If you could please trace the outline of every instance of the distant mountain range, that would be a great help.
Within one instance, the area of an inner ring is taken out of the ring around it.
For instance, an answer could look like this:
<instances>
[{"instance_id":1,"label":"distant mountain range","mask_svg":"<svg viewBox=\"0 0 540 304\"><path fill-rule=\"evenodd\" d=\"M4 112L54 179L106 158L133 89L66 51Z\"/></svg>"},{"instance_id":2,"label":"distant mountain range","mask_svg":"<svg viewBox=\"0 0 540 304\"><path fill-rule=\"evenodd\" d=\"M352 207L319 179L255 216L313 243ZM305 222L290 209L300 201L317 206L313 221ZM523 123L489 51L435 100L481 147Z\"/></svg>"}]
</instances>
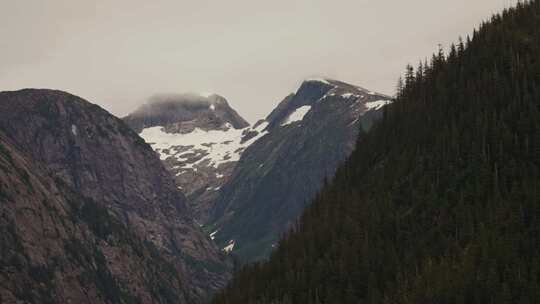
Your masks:
<instances>
[{"instance_id":1,"label":"distant mountain range","mask_svg":"<svg viewBox=\"0 0 540 304\"><path fill-rule=\"evenodd\" d=\"M136 300L141 303L202 303L229 281L233 265L228 252L246 262L266 257L279 236L302 211L305 203L317 192L325 177L331 175L339 162L352 151L357 135L368 129L381 114L381 107L392 99L336 80L306 80L296 93L289 96L265 119L251 126L234 111L222 96L170 95L156 97L122 121L99 107L71 94L52 90L30 89L0 93L0 232L0 301L8 303L20 301L40 303L55 302L126 303Z\"/></svg>"},{"instance_id":2,"label":"distant mountain range","mask_svg":"<svg viewBox=\"0 0 540 304\"><path fill-rule=\"evenodd\" d=\"M264 119L250 126L231 108L223 97L216 95L203 96L189 95L166 96L154 98L123 120L136 131L157 151L168 169L173 173L177 186L185 193L199 223L224 251L232 252L243 262L257 260L266 257L280 236L302 211L306 204L319 190L325 177L331 177L337 165L352 152L359 132L367 131L375 120L380 117L382 107L392 101L390 97L339 81L326 79L308 79L302 83L297 92L288 96Z\"/></svg>"}]
</instances>

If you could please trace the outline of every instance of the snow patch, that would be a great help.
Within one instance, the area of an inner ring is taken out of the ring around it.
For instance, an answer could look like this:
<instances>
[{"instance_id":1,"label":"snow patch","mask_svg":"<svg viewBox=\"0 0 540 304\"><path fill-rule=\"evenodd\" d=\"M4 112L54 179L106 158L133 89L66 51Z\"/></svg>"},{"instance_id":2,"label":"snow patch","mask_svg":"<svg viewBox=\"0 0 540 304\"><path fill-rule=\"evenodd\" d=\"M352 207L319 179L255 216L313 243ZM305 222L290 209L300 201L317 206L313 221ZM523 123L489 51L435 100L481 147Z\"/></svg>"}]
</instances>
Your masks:
<instances>
[{"instance_id":1,"label":"snow patch","mask_svg":"<svg viewBox=\"0 0 540 304\"><path fill-rule=\"evenodd\" d=\"M77 126L73 124L72 123L71 130L72 134L75 136L77 136L78 132L77 130Z\"/></svg>"},{"instance_id":2,"label":"snow patch","mask_svg":"<svg viewBox=\"0 0 540 304\"><path fill-rule=\"evenodd\" d=\"M223 251L227 253L233 252L232 251L235 245L235 241L234 240L230 240L228 245L223 248Z\"/></svg>"},{"instance_id":3,"label":"snow patch","mask_svg":"<svg viewBox=\"0 0 540 304\"><path fill-rule=\"evenodd\" d=\"M264 121L261 123L255 128L253 129L259 132L261 132L267 127L269 123L266 121Z\"/></svg>"},{"instance_id":4,"label":"snow patch","mask_svg":"<svg viewBox=\"0 0 540 304\"><path fill-rule=\"evenodd\" d=\"M212 103L209 107L210 110L215 111L215 105L213 104Z\"/></svg>"},{"instance_id":5,"label":"snow patch","mask_svg":"<svg viewBox=\"0 0 540 304\"><path fill-rule=\"evenodd\" d=\"M393 101L389 100L379 100L377 101L376 101L365 103L365 105L368 110L377 110L381 108L386 105L390 104Z\"/></svg>"},{"instance_id":6,"label":"snow patch","mask_svg":"<svg viewBox=\"0 0 540 304\"><path fill-rule=\"evenodd\" d=\"M211 235L209 235L212 240L216 239L215 238L215 236L219 230L219 229L211 233L209 234Z\"/></svg>"},{"instance_id":7,"label":"snow patch","mask_svg":"<svg viewBox=\"0 0 540 304\"><path fill-rule=\"evenodd\" d=\"M311 107L312 106L307 105L297 108L297 109L287 117L287 119L280 125L283 126L299 121L302 121L305 115L310 111Z\"/></svg>"},{"instance_id":8,"label":"snow patch","mask_svg":"<svg viewBox=\"0 0 540 304\"><path fill-rule=\"evenodd\" d=\"M234 129L230 123L225 124L226 130L211 130L207 131L196 127L192 132L184 134L178 133L166 133L161 126L152 127L143 129L140 135L158 153L161 161L171 157L175 158L180 164L178 169L187 169L197 171L197 166L205 162L216 168L225 163L238 161L242 153L248 146L267 133L267 131L262 132L263 126L258 126L259 131L257 135L247 141L242 143L242 134L246 129L251 130L251 128L241 129ZM190 158L197 160L187 163ZM187 147L190 149L180 149L180 147Z\"/></svg>"}]
</instances>

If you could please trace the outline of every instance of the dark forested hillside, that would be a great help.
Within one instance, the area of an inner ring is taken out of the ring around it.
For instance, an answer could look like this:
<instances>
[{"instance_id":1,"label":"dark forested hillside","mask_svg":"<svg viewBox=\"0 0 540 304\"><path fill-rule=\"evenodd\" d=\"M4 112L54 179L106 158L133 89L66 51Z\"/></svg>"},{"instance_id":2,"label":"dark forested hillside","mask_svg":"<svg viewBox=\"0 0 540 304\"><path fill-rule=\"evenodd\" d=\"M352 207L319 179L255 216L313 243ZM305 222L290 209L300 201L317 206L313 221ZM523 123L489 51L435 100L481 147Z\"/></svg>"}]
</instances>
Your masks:
<instances>
[{"instance_id":1,"label":"dark forested hillside","mask_svg":"<svg viewBox=\"0 0 540 304\"><path fill-rule=\"evenodd\" d=\"M384 119L366 135L359 138L356 151L338 171L333 181L325 187L299 220L294 230L284 237L268 262L247 266L238 271L230 286L216 297L215 303L538 303L540 299L540 86L540 0L519 5L496 16L476 30L471 38L452 46L449 54L438 53L415 71L409 66L395 103L385 108Z\"/></svg>"}]
</instances>

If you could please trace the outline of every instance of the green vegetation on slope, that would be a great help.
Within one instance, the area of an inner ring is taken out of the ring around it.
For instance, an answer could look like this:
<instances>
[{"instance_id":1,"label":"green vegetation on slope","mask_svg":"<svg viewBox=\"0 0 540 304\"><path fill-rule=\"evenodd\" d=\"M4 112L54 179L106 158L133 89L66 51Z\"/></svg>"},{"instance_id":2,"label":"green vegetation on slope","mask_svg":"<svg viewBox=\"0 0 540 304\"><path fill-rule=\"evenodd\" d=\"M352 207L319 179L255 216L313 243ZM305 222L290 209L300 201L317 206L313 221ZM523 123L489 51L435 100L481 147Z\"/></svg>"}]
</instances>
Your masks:
<instances>
[{"instance_id":1,"label":"green vegetation on slope","mask_svg":"<svg viewBox=\"0 0 540 304\"><path fill-rule=\"evenodd\" d=\"M244 267L238 271L230 285L215 298L214 303L523 303L538 303L540 299L540 84L540 0L534 0L499 14L475 31L473 37L452 47L448 55L436 54L429 64L424 63L415 71L409 67L395 103L385 109L385 116L370 133L360 138L355 152L307 209L294 228L281 242L269 261Z\"/></svg>"}]
</instances>

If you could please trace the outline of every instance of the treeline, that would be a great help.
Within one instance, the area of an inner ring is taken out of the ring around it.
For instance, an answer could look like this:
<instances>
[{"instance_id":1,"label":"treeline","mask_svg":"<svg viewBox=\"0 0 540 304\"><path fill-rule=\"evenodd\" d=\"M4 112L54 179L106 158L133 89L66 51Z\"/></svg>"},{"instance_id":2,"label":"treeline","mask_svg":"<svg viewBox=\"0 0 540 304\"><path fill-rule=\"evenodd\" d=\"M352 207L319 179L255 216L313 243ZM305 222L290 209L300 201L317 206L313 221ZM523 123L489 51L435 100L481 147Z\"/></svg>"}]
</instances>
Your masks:
<instances>
[{"instance_id":1,"label":"treeline","mask_svg":"<svg viewBox=\"0 0 540 304\"><path fill-rule=\"evenodd\" d=\"M386 108L383 119L369 133L359 137L356 150L347 162L341 166L332 182L325 187L286 236L268 261L240 268L230 286L216 296L214 303L225 304L254 303L514 303L540 303L540 0L520 4L497 15L474 31L473 36L452 46L447 55L441 51L415 69L408 67L394 103Z\"/></svg>"}]
</instances>

